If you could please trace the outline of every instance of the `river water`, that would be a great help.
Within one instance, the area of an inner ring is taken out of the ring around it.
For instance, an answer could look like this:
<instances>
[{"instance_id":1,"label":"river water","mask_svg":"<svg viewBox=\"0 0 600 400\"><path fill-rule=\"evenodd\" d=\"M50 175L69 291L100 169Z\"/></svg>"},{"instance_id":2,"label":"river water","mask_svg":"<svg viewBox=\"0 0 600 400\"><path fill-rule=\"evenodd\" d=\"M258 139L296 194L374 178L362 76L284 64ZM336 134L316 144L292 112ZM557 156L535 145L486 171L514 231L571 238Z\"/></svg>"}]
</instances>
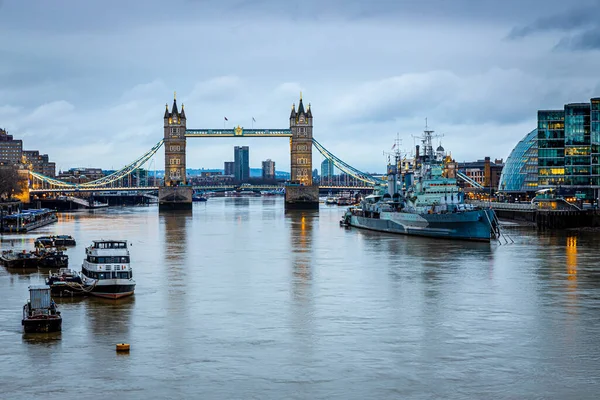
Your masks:
<instances>
[{"instance_id":1,"label":"river water","mask_svg":"<svg viewBox=\"0 0 600 400\"><path fill-rule=\"evenodd\" d=\"M574 232L542 235L526 227L507 229L515 243L504 245L448 241L391 235L338 227L342 208L322 206L320 212L285 212L281 198L214 198L194 205L193 213L159 213L156 207L123 208L61 215L59 223L26 235L3 235L2 249L33 248L33 238L45 234L72 234L79 244L68 250L71 266L79 271L85 248L93 239L129 239L136 289L134 297L117 301L94 298L56 299L63 316L63 330L59 334L23 335L20 314L31 284L43 282L46 271L15 272L0 268L0 399L124 398L131 399L199 398L214 399L351 399L382 398L530 399L596 399L600 388L600 275L599 234ZM131 343L130 354L116 354L115 343Z\"/></svg>"}]
</instances>

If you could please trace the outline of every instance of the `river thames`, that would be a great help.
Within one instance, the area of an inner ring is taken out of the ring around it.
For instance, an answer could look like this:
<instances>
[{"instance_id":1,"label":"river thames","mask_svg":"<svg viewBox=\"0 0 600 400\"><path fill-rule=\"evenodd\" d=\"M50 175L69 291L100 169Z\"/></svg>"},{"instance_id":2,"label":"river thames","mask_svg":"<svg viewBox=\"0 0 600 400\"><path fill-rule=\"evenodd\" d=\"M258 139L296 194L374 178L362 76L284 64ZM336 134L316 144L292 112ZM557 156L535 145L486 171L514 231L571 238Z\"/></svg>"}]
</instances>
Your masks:
<instances>
[{"instance_id":1,"label":"river thames","mask_svg":"<svg viewBox=\"0 0 600 400\"><path fill-rule=\"evenodd\" d=\"M22 307L28 296L27 286L44 281L47 271L12 272L0 266L0 399L126 398L131 399L201 398L208 399L363 399L372 398L451 399L598 398L600 374L600 233L539 234L532 228L507 229L516 244L502 245L428 239L341 228L338 223L343 208L322 206L320 212L285 212L281 198L215 198L194 205L193 213L159 213L156 206L61 214L58 223L25 235L3 235L2 249L33 249L33 238L46 234L73 234L78 245L68 250L71 268L80 270L85 248L94 239L128 239L136 288L135 296L117 301L94 298L56 299L64 319L61 334L23 335L21 325ZM116 354L115 343L131 343L130 354Z\"/></svg>"}]
</instances>

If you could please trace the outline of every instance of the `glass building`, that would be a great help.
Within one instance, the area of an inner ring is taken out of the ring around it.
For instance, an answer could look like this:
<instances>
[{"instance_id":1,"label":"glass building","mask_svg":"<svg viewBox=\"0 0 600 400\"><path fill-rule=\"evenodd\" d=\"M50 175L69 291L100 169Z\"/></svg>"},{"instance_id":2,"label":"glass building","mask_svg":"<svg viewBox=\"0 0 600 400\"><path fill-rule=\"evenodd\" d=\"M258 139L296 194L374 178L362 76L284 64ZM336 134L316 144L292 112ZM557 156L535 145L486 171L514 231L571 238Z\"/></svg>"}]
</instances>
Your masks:
<instances>
[{"instance_id":1,"label":"glass building","mask_svg":"<svg viewBox=\"0 0 600 400\"><path fill-rule=\"evenodd\" d=\"M249 163L249 146L234 146L234 173L236 181L244 182L248 182L250 174Z\"/></svg>"},{"instance_id":2,"label":"glass building","mask_svg":"<svg viewBox=\"0 0 600 400\"><path fill-rule=\"evenodd\" d=\"M510 154L506 161L500 178L499 191L507 193L522 193L533 192L537 190L538 182L538 130L534 129L525 136L515 147Z\"/></svg>"},{"instance_id":3,"label":"glass building","mask_svg":"<svg viewBox=\"0 0 600 400\"><path fill-rule=\"evenodd\" d=\"M331 183L331 181L334 175L334 166L332 161L328 159L325 159L321 164L321 182L327 184Z\"/></svg>"},{"instance_id":4,"label":"glass building","mask_svg":"<svg viewBox=\"0 0 600 400\"><path fill-rule=\"evenodd\" d=\"M537 129L538 135L538 186L541 188L564 184L564 168L565 142L565 132L564 111L560 110L540 110L538 113L538 125Z\"/></svg>"},{"instance_id":5,"label":"glass building","mask_svg":"<svg viewBox=\"0 0 600 400\"><path fill-rule=\"evenodd\" d=\"M571 194L583 199L592 199L596 197L595 193L600 185L600 128L599 124L600 98L592 98L589 103L573 103L564 105L564 110L538 111L538 123L539 157L540 163L538 171L540 188L558 188L562 194ZM544 143L544 152L541 151Z\"/></svg>"},{"instance_id":6,"label":"glass building","mask_svg":"<svg viewBox=\"0 0 600 400\"><path fill-rule=\"evenodd\" d=\"M570 195L583 199L596 199L600 185L600 98L592 98L589 103L576 103L566 104L562 110L538 110L538 128L529 134L515 147L508 159L501 178L500 190L506 192L530 192L536 189L555 188L558 195ZM537 168L537 178L533 173L533 167Z\"/></svg>"},{"instance_id":7,"label":"glass building","mask_svg":"<svg viewBox=\"0 0 600 400\"><path fill-rule=\"evenodd\" d=\"M600 98L593 98L591 101L590 122L591 146L591 184L595 186L600 186Z\"/></svg>"}]
</instances>

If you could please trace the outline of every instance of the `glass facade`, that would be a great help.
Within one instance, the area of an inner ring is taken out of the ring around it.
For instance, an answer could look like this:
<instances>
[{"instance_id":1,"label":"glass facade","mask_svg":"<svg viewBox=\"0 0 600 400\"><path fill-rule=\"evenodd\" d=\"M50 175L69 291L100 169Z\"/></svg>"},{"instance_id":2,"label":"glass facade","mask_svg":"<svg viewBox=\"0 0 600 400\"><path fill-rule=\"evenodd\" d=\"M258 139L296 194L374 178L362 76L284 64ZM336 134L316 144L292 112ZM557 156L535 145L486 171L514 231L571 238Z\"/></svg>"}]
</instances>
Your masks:
<instances>
[{"instance_id":1,"label":"glass facade","mask_svg":"<svg viewBox=\"0 0 600 400\"><path fill-rule=\"evenodd\" d=\"M590 119L591 163L591 173L590 177L592 185L600 186L600 98L593 98L591 101Z\"/></svg>"},{"instance_id":2,"label":"glass facade","mask_svg":"<svg viewBox=\"0 0 600 400\"><path fill-rule=\"evenodd\" d=\"M565 118L564 175L564 184L568 186L581 186L590 185L591 165L590 117L590 103L582 103L578 104L569 104L565 105Z\"/></svg>"},{"instance_id":3,"label":"glass facade","mask_svg":"<svg viewBox=\"0 0 600 400\"><path fill-rule=\"evenodd\" d=\"M515 147L510 154L505 164L500 178L499 189L502 192L512 192L519 193L532 192L537 190L538 182L538 130L534 129L523 138Z\"/></svg>"},{"instance_id":4,"label":"glass facade","mask_svg":"<svg viewBox=\"0 0 600 400\"><path fill-rule=\"evenodd\" d=\"M235 180L243 182L247 182L250 176L249 161L249 146L234 146L234 170Z\"/></svg>"},{"instance_id":5,"label":"glass facade","mask_svg":"<svg viewBox=\"0 0 600 400\"><path fill-rule=\"evenodd\" d=\"M563 184L565 171L564 165L565 145L565 114L563 110L540 110L538 113L538 126L537 130L538 148L538 187L545 187Z\"/></svg>"},{"instance_id":6,"label":"glass facade","mask_svg":"<svg viewBox=\"0 0 600 400\"><path fill-rule=\"evenodd\" d=\"M529 133L513 150L506 163L500 182L500 191L509 192L529 192L545 188L557 188L560 195L572 195L581 199L591 199L596 197L600 182L600 98L592 98L589 103L578 103L566 104L563 110L538 110L538 124L537 129ZM535 169L537 174L532 173Z\"/></svg>"}]
</instances>

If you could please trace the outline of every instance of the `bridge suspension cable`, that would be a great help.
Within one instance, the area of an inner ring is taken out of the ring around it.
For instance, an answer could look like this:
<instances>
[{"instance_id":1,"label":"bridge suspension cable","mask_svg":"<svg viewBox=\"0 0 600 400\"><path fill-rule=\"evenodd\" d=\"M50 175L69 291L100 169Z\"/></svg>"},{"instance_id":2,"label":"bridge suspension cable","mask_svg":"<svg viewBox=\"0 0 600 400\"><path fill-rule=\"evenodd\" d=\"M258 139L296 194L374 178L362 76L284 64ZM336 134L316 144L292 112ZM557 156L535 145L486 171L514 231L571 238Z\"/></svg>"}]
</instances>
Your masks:
<instances>
[{"instance_id":1,"label":"bridge suspension cable","mask_svg":"<svg viewBox=\"0 0 600 400\"><path fill-rule=\"evenodd\" d=\"M456 172L457 177L474 187L480 189L484 189L484 186L479 183L471 178L465 174L459 171Z\"/></svg>"},{"instance_id":2,"label":"bridge suspension cable","mask_svg":"<svg viewBox=\"0 0 600 400\"><path fill-rule=\"evenodd\" d=\"M367 173L365 173L351 166L340 159L334 155L321 145L318 141L313 138L313 144L322 155L326 158L333 162L334 166L343 172L359 180L372 185L385 185L386 182Z\"/></svg>"},{"instance_id":3,"label":"bridge suspension cable","mask_svg":"<svg viewBox=\"0 0 600 400\"><path fill-rule=\"evenodd\" d=\"M106 186L127 176L139 169L143 165L157 152L164 143L164 139L162 139L142 156L123 168L111 174L96 180L80 184L71 183L62 181L32 171L28 171L30 175L35 178L52 186L64 188L89 188Z\"/></svg>"},{"instance_id":4,"label":"bridge suspension cable","mask_svg":"<svg viewBox=\"0 0 600 400\"><path fill-rule=\"evenodd\" d=\"M161 139L157 144L153 146L150 150L133 162L125 167L111 174L96 180L84 183L79 185L81 187L89 187L102 186L107 185L125 177L135 171L148 161L160 148L164 144L164 139Z\"/></svg>"},{"instance_id":5,"label":"bridge suspension cable","mask_svg":"<svg viewBox=\"0 0 600 400\"><path fill-rule=\"evenodd\" d=\"M53 186L68 188L72 188L76 186L76 184L68 182L61 181L54 178L48 177L44 175L37 173L33 171L29 171L29 173L32 177L49 184Z\"/></svg>"}]
</instances>

